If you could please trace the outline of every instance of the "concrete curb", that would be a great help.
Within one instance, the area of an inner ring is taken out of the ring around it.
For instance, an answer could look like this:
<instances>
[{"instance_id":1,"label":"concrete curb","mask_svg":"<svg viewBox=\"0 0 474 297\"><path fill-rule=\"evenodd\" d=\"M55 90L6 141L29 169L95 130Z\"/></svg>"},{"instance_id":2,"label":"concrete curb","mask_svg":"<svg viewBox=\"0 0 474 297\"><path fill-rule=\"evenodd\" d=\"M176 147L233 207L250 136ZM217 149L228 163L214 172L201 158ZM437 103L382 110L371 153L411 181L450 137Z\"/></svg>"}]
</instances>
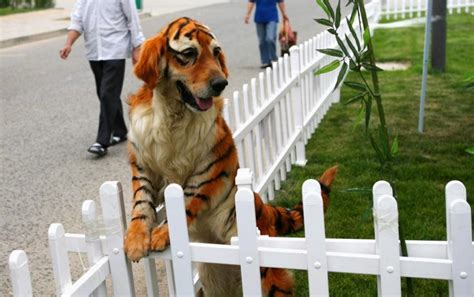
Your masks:
<instances>
[{"instance_id":1,"label":"concrete curb","mask_svg":"<svg viewBox=\"0 0 474 297\"><path fill-rule=\"evenodd\" d=\"M64 35L69 31L65 28L61 29L45 32L24 36L17 37L10 39L4 40L0 40L0 49L5 48L11 47L19 45L33 42L47 39L63 35ZM151 13L145 12L147 13L140 13L140 19L144 19L152 17Z\"/></svg>"}]
</instances>

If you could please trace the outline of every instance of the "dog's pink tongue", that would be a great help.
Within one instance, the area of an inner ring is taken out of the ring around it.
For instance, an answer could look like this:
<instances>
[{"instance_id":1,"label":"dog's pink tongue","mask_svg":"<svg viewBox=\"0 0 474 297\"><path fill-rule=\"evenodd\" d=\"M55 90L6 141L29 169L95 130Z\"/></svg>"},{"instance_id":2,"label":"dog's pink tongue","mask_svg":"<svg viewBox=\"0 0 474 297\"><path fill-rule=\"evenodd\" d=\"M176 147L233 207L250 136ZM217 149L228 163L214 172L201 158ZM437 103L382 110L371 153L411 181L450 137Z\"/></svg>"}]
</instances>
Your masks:
<instances>
[{"instance_id":1,"label":"dog's pink tongue","mask_svg":"<svg viewBox=\"0 0 474 297\"><path fill-rule=\"evenodd\" d=\"M213 99L212 98L208 99L201 99L195 96L196 102L200 108L200 109L204 111L207 110L212 107L213 103Z\"/></svg>"}]
</instances>

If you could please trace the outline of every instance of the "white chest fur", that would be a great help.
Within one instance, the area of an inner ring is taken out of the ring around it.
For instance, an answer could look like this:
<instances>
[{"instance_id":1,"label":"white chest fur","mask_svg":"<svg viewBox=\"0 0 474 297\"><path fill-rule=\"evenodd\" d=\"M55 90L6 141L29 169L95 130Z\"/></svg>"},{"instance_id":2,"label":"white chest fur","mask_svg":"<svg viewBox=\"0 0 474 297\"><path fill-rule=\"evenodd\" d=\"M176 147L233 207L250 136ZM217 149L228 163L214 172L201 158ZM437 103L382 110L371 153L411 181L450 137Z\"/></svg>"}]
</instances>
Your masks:
<instances>
[{"instance_id":1,"label":"white chest fur","mask_svg":"<svg viewBox=\"0 0 474 297\"><path fill-rule=\"evenodd\" d=\"M214 107L205 112L196 113L184 108L177 112L175 106L169 106L163 98L158 98L154 95L152 106L137 106L131 113L131 124L129 138L134 147L138 163L153 175L158 175L167 181L182 184L185 180L209 154L215 141L215 123L216 111Z\"/></svg>"}]
</instances>

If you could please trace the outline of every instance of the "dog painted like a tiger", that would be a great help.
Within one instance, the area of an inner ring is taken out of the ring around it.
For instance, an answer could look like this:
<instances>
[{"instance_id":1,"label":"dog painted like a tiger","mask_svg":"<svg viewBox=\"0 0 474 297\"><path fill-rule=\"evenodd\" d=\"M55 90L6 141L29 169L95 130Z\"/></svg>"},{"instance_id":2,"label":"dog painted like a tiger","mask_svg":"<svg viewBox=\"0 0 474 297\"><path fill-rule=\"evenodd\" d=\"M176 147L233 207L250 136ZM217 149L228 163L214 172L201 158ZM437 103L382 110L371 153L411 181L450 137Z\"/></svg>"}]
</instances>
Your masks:
<instances>
[{"instance_id":1,"label":"dog painted like a tiger","mask_svg":"<svg viewBox=\"0 0 474 297\"><path fill-rule=\"evenodd\" d=\"M190 237L193 241L226 244L237 234L234 197L236 192L235 177L239 167L236 149L231 132L221 114L223 103L219 96L226 86L228 74L224 55L214 35L206 26L188 18L179 18L168 25L159 34L143 43L139 60L134 69L135 74L145 83L130 99L129 157L132 171L133 210L124 245L128 259L135 261L147 256L150 250L163 251L169 243L168 225L157 226L155 207L164 202L164 188L171 183L177 183L183 187L186 200L186 214ZM303 227L303 215L301 203L291 210L265 204L255 192L255 204L257 224L261 234L276 236L299 230ZM201 264L199 270L205 296L241 296L240 269L236 266ZM262 287L265 294L273 296L287 296L293 294L293 279L285 269L262 268ZM336 173L336 166L325 172L321 177L325 207L329 200L329 190Z\"/></svg>"}]
</instances>

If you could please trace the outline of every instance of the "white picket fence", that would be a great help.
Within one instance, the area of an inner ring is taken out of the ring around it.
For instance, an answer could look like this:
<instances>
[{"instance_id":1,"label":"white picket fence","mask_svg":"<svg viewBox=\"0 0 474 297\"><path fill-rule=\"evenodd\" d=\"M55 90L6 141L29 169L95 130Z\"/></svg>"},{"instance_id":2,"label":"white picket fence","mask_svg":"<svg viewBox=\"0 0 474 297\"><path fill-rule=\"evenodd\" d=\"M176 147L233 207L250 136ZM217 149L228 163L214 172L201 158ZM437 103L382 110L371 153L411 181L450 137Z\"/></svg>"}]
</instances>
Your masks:
<instances>
[{"instance_id":1,"label":"white picket fence","mask_svg":"<svg viewBox=\"0 0 474 297\"><path fill-rule=\"evenodd\" d=\"M384 0L382 7L382 16L387 19L400 19L425 16L426 14L428 0ZM474 7L474 0L447 0L447 6L449 14L456 13L461 13L463 12L468 13L472 11L472 7ZM435 1L440 1L438 0L432 0Z\"/></svg>"},{"instance_id":2,"label":"white picket fence","mask_svg":"<svg viewBox=\"0 0 474 297\"><path fill-rule=\"evenodd\" d=\"M271 267L304 270L308 271L309 295L314 296L329 296L328 272L377 275L378 296L401 296L401 277L448 280L450 296L474 296L474 244L472 240L471 208L467 202L466 188L459 180L448 183L445 189L446 209L447 241L407 241L408 257L400 256L397 203L388 182L380 181L373 186L374 231L376 239L327 239L325 235L323 206L320 187L316 180L307 180L302 187L305 227L305 238L290 238L261 236L256 230L256 225L251 171L247 169L240 169L236 180L238 187L236 202L238 237L232 238L230 245L195 243L189 241L186 220L183 191L179 185L171 184L165 191L171 246L165 252L155 253L142 260L148 269L146 277L148 296L158 296L156 273L154 269L154 259L165 259L167 263L170 296L190 296L195 294L199 288L198 276L193 273L192 262L198 262L241 265L242 287L245 296L261 296L260 267ZM122 190L119 182L105 182L100 189L101 204L103 211L103 224L97 225L94 201L84 201L82 210L84 223L88 226L86 234L65 234L62 224L51 224L49 231L49 242L58 296L107 296L104 280L111 276L113 296L134 296L133 276L130 264L126 259L122 247L125 221ZM32 296L27 257L23 251L18 250L11 253L9 262L14 296ZM79 252L87 254L90 267L78 280L72 283L67 252Z\"/></svg>"},{"instance_id":3,"label":"white picket fence","mask_svg":"<svg viewBox=\"0 0 474 297\"><path fill-rule=\"evenodd\" d=\"M396 228L396 206L388 184L382 182L374 185L376 217L376 240L326 239L324 235L324 225L319 186L314 180L306 182L302 192L306 213L315 213L311 216L305 216L306 238L269 238L255 233L255 215L249 189L260 192L265 199L272 199L292 165L304 165L306 161L304 147L332 103L339 101L339 90L333 90L337 77L338 71L315 77L312 73L332 60L328 57L318 53L315 49L337 47L335 41L326 31L290 50L290 55L281 58L243 88L242 93L235 92L232 100L225 100L224 115L232 130L239 153L239 164L250 169L240 171L238 178L237 210L239 237L233 239L231 245L221 245L190 243L185 222L182 190L174 184L165 191L172 248L143 259L148 295L158 296L155 258L165 259L170 296L194 294L200 286L199 275L193 274L191 262L223 263L242 266L244 291L247 295L260 292L259 266L308 270L311 294L328 294L327 271L378 275L379 295L390 295L400 291L400 277L407 276L450 280L451 295L473 291L472 248L470 211L464 186L456 181L447 185L448 242L408 241L409 258L400 257L398 251L398 232ZM104 211L102 224L97 220L94 201L85 201L82 210L87 232L83 234L66 234L61 224L51 224L49 231L49 241L58 296L106 296L105 278L111 277L114 296L134 296L132 269L123 252L123 233L126 226L121 185L117 182L107 182L100 188L101 204ZM11 252L9 264L14 296L32 296L27 256L22 250ZM90 268L77 280L72 282L67 252L86 253ZM377 23L381 12L380 1L372 1L367 7L367 13L372 23ZM343 21L340 32L350 35ZM164 219L164 207L157 209L160 218ZM465 231L459 231L459 223ZM356 21L355 30L360 32ZM250 171L256 174L250 177Z\"/></svg>"},{"instance_id":4,"label":"white picket fence","mask_svg":"<svg viewBox=\"0 0 474 297\"><path fill-rule=\"evenodd\" d=\"M258 78L251 79L250 84L244 84L241 92L234 92L232 100L226 99L224 105L224 116L232 131L239 155L239 162L241 167L250 168L255 174L254 189L261 194L264 200L273 200L275 191L280 189L281 181L286 180L286 173L290 171L292 165L304 166L306 162L305 153L305 145L333 102L339 102L340 88L334 90L339 70L322 75L315 76L314 72L334 59L316 51L321 48L337 48L338 46L333 35L325 31L299 45L292 47L289 55L282 57L264 72L259 73ZM373 1L366 5L367 14L371 23L376 23L380 17L380 1ZM342 40L345 34L352 36L344 19L338 31ZM358 22L354 22L354 28L362 41Z\"/></svg>"}]
</instances>

